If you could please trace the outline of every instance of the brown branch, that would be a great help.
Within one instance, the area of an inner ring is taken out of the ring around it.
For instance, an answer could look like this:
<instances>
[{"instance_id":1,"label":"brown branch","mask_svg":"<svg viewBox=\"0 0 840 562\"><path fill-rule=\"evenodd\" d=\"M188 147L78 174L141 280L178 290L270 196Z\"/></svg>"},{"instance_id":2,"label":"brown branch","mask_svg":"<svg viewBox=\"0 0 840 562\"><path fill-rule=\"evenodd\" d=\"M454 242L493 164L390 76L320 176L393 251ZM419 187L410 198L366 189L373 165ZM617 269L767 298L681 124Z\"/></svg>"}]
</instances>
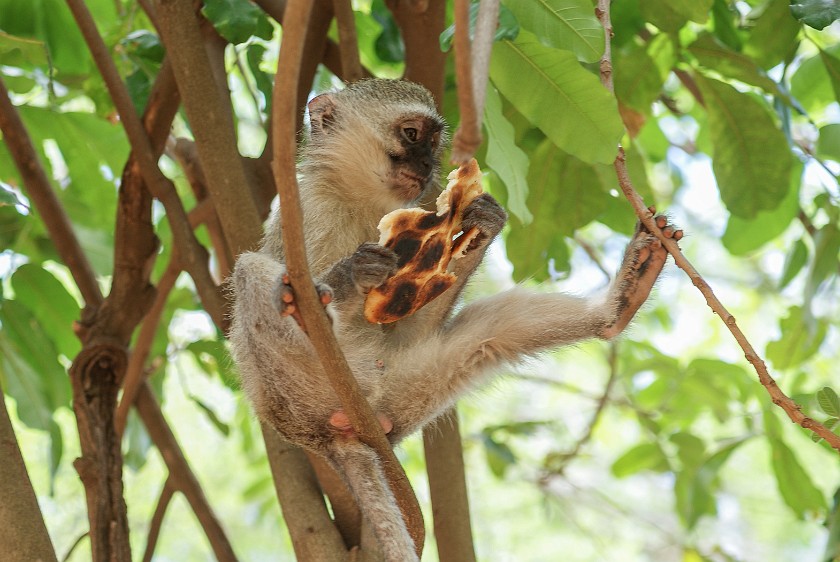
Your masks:
<instances>
[{"instance_id":1,"label":"brown branch","mask_svg":"<svg viewBox=\"0 0 840 562\"><path fill-rule=\"evenodd\" d=\"M66 0L105 82L119 115L143 178L149 190L165 207L174 240L179 249L183 266L191 275L204 308L219 325L224 326L226 322L225 303L209 272L206 251L195 238L180 200L171 181L163 175L159 168L147 135L140 120L137 116L125 85L120 78L115 65L98 31L89 11L82 0Z\"/></svg>"},{"instance_id":2,"label":"brown branch","mask_svg":"<svg viewBox=\"0 0 840 562\"><path fill-rule=\"evenodd\" d=\"M148 383L144 382L139 388L135 404L138 412L152 440L159 451L168 469L172 483L186 498L206 535L216 558L221 561L235 561L236 557L220 523L208 502L195 475L190 468L176 439L164 417Z\"/></svg>"},{"instance_id":3,"label":"brown branch","mask_svg":"<svg viewBox=\"0 0 840 562\"><path fill-rule=\"evenodd\" d=\"M476 558L471 528L468 496L466 484L462 442L459 427L458 414L456 408L450 408L432 428L423 431L423 442L426 459L430 494L433 510L433 522L439 560L443 562L474 562Z\"/></svg>"},{"instance_id":4,"label":"brown branch","mask_svg":"<svg viewBox=\"0 0 840 562\"><path fill-rule=\"evenodd\" d=\"M150 522L150 526L143 558L143 562L151 562L157 543L166 511L174 495L175 489L170 475L166 480L162 489L152 518Z\"/></svg>"},{"instance_id":5,"label":"brown branch","mask_svg":"<svg viewBox=\"0 0 840 562\"><path fill-rule=\"evenodd\" d=\"M354 82L364 77L360 63L354 14L350 0L333 0L333 9L338 26L341 63L344 80Z\"/></svg>"},{"instance_id":6,"label":"brown branch","mask_svg":"<svg viewBox=\"0 0 840 562\"><path fill-rule=\"evenodd\" d=\"M446 0L386 0L386 5L392 13L401 33L405 47L405 68L404 79L424 85L432 94L439 106L443 99L446 56L439 48L439 37L445 26Z\"/></svg>"},{"instance_id":7,"label":"brown branch","mask_svg":"<svg viewBox=\"0 0 840 562\"><path fill-rule=\"evenodd\" d=\"M24 125L10 99L4 83L0 78L0 126L5 144L9 150L22 178L28 196L41 216L42 220L59 255L70 271L78 287L87 306L95 308L101 305L103 298L92 267L83 251L73 230L69 219L59 201L42 166L39 161L34 147Z\"/></svg>"},{"instance_id":8,"label":"brown branch","mask_svg":"<svg viewBox=\"0 0 840 562\"><path fill-rule=\"evenodd\" d=\"M354 497L342 478L329 464L324 458L309 452L305 452L308 459L316 475L321 488L328 498L335 525L341 535L345 545L349 548L360 545L362 521L362 516Z\"/></svg>"},{"instance_id":9,"label":"brown branch","mask_svg":"<svg viewBox=\"0 0 840 562\"><path fill-rule=\"evenodd\" d=\"M275 183L279 189L282 232L286 253L286 264L302 317L308 329L314 349L359 439L377 452L408 529L416 544L418 555L422 550L424 530L422 516L412 489L380 425L363 395L337 343L331 326L321 304L312 281L303 242L302 214L295 170L296 149L294 133L298 110L294 93L297 89L303 56L304 34L309 21L312 5L304 0L290 2L285 15L284 38L280 52L273 97L273 139Z\"/></svg>"},{"instance_id":10,"label":"brown branch","mask_svg":"<svg viewBox=\"0 0 840 562\"><path fill-rule=\"evenodd\" d=\"M455 0L455 32L453 44L455 55L455 64L457 89L460 115L460 124L452 142L452 154L451 159L454 164L462 164L469 160L481 142L482 138L479 119L474 97L469 22L470 0Z\"/></svg>"},{"instance_id":11,"label":"brown branch","mask_svg":"<svg viewBox=\"0 0 840 562\"><path fill-rule=\"evenodd\" d=\"M825 439L831 447L840 452L840 437L820 423L803 414L800 406L783 392L770 374L763 359L759 356L737 324L735 319L726 309L705 280L684 256L673 238L666 238L656 225L653 216L641 197L633 187L627 168L624 149L620 147L614 164L620 188L638 216L648 230L655 235L674 258L676 265L685 272L704 297L708 306L720 317L743 351L748 362L752 365L758 376L759 381L765 388L774 403L781 408L793 422ZM609 8L609 0L598 0L596 13L605 31L605 51L600 64L602 82L612 93L612 67L610 49L612 30Z\"/></svg>"},{"instance_id":12,"label":"brown branch","mask_svg":"<svg viewBox=\"0 0 840 562\"><path fill-rule=\"evenodd\" d=\"M155 0L155 9L162 38L172 63L184 107L197 145L199 158L206 175L208 187L219 214L223 229L234 255L253 248L261 238L260 220L250 191L241 156L237 149L237 143L229 97L225 99L220 94L220 84L214 77L213 66L207 52L199 21L192 2L165 0Z\"/></svg>"},{"instance_id":13,"label":"brown branch","mask_svg":"<svg viewBox=\"0 0 840 562\"><path fill-rule=\"evenodd\" d=\"M118 435L123 436L129 411L137 396L140 387L145 380L144 367L159 327L159 323L169 296L181 271L176 259L171 259L157 286L157 293L154 303L144 318L133 349L128 362L123 387L123 393L115 415L115 425Z\"/></svg>"},{"instance_id":14,"label":"brown branch","mask_svg":"<svg viewBox=\"0 0 840 562\"><path fill-rule=\"evenodd\" d=\"M37 499L24 463L6 407L3 393L0 389L0 465L0 495L3 499L3 507L0 512L0 546L4 559L13 560L30 560L55 561L56 557Z\"/></svg>"}]
</instances>

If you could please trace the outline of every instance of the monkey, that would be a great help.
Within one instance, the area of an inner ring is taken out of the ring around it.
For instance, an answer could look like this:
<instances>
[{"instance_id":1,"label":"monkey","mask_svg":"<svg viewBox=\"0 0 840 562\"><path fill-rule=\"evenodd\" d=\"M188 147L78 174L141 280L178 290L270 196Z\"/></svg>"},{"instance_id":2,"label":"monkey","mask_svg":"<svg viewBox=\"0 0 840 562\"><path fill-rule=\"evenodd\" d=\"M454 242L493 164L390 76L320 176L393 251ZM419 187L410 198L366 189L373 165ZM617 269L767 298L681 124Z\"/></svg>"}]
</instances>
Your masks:
<instances>
[{"instance_id":1,"label":"monkey","mask_svg":"<svg viewBox=\"0 0 840 562\"><path fill-rule=\"evenodd\" d=\"M506 224L507 214L492 196L484 192L464 210L463 231L476 227L479 233L461 259L451 261L449 268L458 278L452 287L414 314L387 326L366 322L363 313L365 294L396 272L398 256L378 243L377 223L387 212L412 206L439 187L439 177L447 130L430 93L420 85L401 80L367 79L313 98L309 103L309 135L299 154L298 173L308 262L340 346L353 373L393 445L432 421L462 396L490 379L499 368L550 349L590 338L609 339L619 334L646 300L668 256L659 240L641 225L636 228L615 281L600 301L558 293L537 293L520 287L454 307L465 284L479 265L489 245ZM234 300L229 338L244 390L258 416L291 442L323 457L343 476L371 526L387 562L404 562L418 559L375 452L356 438L302 327L294 318L294 294L287 280L279 211L275 209L268 219L261 249L239 255L230 282ZM683 235L660 214L655 221L668 237L679 240Z\"/></svg>"}]
</instances>

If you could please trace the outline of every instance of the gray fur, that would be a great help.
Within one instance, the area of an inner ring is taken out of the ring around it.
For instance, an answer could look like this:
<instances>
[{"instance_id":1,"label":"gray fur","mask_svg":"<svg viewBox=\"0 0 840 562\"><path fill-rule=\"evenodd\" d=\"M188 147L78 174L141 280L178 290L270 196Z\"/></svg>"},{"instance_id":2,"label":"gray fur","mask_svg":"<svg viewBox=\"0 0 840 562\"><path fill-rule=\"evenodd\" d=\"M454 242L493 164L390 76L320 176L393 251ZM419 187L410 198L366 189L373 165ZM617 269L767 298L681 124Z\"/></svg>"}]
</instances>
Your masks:
<instances>
[{"instance_id":1,"label":"gray fur","mask_svg":"<svg viewBox=\"0 0 840 562\"><path fill-rule=\"evenodd\" d=\"M376 226L384 214L414 202L400 199L390 185L393 162L387 155L398 149L393 124L418 116L442 122L426 90L405 82L376 80L362 82L336 93L317 109L325 116L303 153L299 168L306 241L310 265L317 281L330 284L336 299L329 305L337 338L351 368L374 411L387 415L395 424L388 438L395 443L436 418L462 395L482 384L500 367L554 347L619 331L639 305L643 302L664 261L664 251L650 234L640 230L631 244L617 282L606 300L599 303L562 294L538 294L519 288L470 303L450 318L453 303L507 217L492 197L482 196L465 215L483 232L476 246L449 267L459 276L455 287L410 317L385 327L367 323L362 316L364 290L377 266L388 267L388 254L356 249L379 238ZM277 211L268 221L262 249L239 257L232 278L235 301L230 339L245 391L259 415L288 440L324 456L343 474L375 532L388 562L417 559L375 454L368 447L330 427L329 418L341 406L306 336L292 318L279 315L275 301L285 265ZM440 147L433 155L439 168ZM426 188L437 181L436 172Z\"/></svg>"}]
</instances>

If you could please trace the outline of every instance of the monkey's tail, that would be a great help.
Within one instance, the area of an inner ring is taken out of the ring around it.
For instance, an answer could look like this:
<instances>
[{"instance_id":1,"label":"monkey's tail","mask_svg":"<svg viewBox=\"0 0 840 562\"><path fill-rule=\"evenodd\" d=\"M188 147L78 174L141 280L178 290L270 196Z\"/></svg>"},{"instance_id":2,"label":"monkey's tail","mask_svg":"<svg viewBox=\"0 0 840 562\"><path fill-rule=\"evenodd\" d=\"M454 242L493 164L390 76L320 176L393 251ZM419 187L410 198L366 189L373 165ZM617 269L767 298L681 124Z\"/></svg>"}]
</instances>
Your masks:
<instances>
[{"instance_id":1,"label":"monkey's tail","mask_svg":"<svg viewBox=\"0 0 840 562\"><path fill-rule=\"evenodd\" d=\"M330 459L343 475L358 504L363 516L371 526L379 543L382 555L387 562L419 562L414 544L407 530L393 494L389 487L376 452L362 443L354 440L348 441L334 441Z\"/></svg>"}]
</instances>

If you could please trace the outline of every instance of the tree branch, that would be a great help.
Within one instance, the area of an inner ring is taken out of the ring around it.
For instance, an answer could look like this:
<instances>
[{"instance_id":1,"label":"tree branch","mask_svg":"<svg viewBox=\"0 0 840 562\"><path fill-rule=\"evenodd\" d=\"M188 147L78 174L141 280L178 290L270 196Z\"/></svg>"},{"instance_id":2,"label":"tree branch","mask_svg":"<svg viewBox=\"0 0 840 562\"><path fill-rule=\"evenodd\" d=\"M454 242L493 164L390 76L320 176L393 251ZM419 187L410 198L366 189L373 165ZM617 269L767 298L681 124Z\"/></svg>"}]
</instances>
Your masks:
<instances>
[{"instance_id":1,"label":"tree branch","mask_svg":"<svg viewBox=\"0 0 840 562\"><path fill-rule=\"evenodd\" d=\"M164 205L171 227L173 238L179 249L183 265L192 277L205 309L218 324L226 325L225 303L209 272L206 251L195 238L180 200L170 180L163 175L159 168L148 138L135 111L127 91L87 8L82 0L66 0L110 93L116 107L137 161L140 172L149 190Z\"/></svg>"},{"instance_id":2,"label":"tree branch","mask_svg":"<svg viewBox=\"0 0 840 562\"><path fill-rule=\"evenodd\" d=\"M166 480L163 487L151 521L145 550L143 558L143 562L151 562L156 547L165 513L174 495L175 489L170 475Z\"/></svg>"},{"instance_id":3,"label":"tree branch","mask_svg":"<svg viewBox=\"0 0 840 562\"><path fill-rule=\"evenodd\" d=\"M364 77L359 57L356 29L351 1L349 0L333 0L333 9L338 26L339 36L339 44L341 59L341 66L343 73L344 80L351 82L356 81Z\"/></svg>"},{"instance_id":4,"label":"tree branch","mask_svg":"<svg viewBox=\"0 0 840 562\"><path fill-rule=\"evenodd\" d=\"M2 130L4 142L8 148L23 180L26 192L40 215L54 245L62 260L69 269L78 287L87 306L96 308L102 304L103 296L98 285L95 274L76 237L69 219L59 201L43 168L37 158L37 154L27 131L10 99L4 83L0 78L0 130Z\"/></svg>"},{"instance_id":5,"label":"tree branch","mask_svg":"<svg viewBox=\"0 0 840 562\"><path fill-rule=\"evenodd\" d=\"M249 188L241 156L236 148L237 142L229 100L219 95L219 86L213 75L213 71L193 3L179 0L155 0L155 10L164 44L171 59L176 79L192 131L195 137L200 161L205 172L209 190L218 211L225 235L235 256L254 247L261 237L261 222Z\"/></svg>"},{"instance_id":6,"label":"tree branch","mask_svg":"<svg viewBox=\"0 0 840 562\"><path fill-rule=\"evenodd\" d=\"M759 381L765 388L774 403L781 408L793 422L825 439L831 447L840 452L840 437L820 423L803 414L799 405L781 390L769 372L763 359L759 356L738 326L734 317L728 312L709 285L682 253L674 239L665 237L655 223L653 216L633 186L627 168L624 150L620 147L614 164L620 188L638 216L648 230L655 235L674 258L676 265L685 272L704 297L711 310L720 317L743 351L748 362L752 365L758 376ZM611 47L612 28L609 9L610 0L598 0L596 14L605 30L605 51L600 63L602 83L612 92L613 88L612 78Z\"/></svg>"},{"instance_id":7,"label":"tree branch","mask_svg":"<svg viewBox=\"0 0 840 562\"><path fill-rule=\"evenodd\" d=\"M3 553L3 557L9 560L29 560L56 561L56 556L33 488L22 457L6 407L3 392L0 388L0 459L0 495L3 499L3 507L0 512L0 549Z\"/></svg>"},{"instance_id":8,"label":"tree branch","mask_svg":"<svg viewBox=\"0 0 840 562\"><path fill-rule=\"evenodd\" d=\"M183 494L189 503L210 543L217 560L235 562L237 559L220 523L208 502L195 475L190 468L176 439L164 417L148 383L144 382L140 386L135 403L138 413L147 429L152 440L159 451L169 471L171 481L175 488Z\"/></svg>"},{"instance_id":9,"label":"tree branch","mask_svg":"<svg viewBox=\"0 0 840 562\"><path fill-rule=\"evenodd\" d=\"M405 44L405 70L404 79L424 85L432 94L438 105L443 101L446 54L439 49L439 37L445 26L446 8L446 0L386 0L386 5L390 9L399 28Z\"/></svg>"},{"instance_id":10,"label":"tree branch","mask_svg":"<svg viewBox=\"0 0 840 562\"><path fill-rule=\"evenodd\" d=\"M412 489L389 443L347 364L336 341L330 324L321 304L312 281L303 242L302 214L295 172L296 145L294 131L298 110L294 93L298 89L303 54L304 34L308 24L312 6L304 0L290 2L285 15L284 37L274 86L273 105L274 111L272 133L273 139L275 183L279 189L282 231L286 253L286 264L302 317L309 330L311 341L347 416L360 440L374 449L380 457L383 468L419 554L422 550L424 530L422 516Z\"/></svg>"}]
</instances>

